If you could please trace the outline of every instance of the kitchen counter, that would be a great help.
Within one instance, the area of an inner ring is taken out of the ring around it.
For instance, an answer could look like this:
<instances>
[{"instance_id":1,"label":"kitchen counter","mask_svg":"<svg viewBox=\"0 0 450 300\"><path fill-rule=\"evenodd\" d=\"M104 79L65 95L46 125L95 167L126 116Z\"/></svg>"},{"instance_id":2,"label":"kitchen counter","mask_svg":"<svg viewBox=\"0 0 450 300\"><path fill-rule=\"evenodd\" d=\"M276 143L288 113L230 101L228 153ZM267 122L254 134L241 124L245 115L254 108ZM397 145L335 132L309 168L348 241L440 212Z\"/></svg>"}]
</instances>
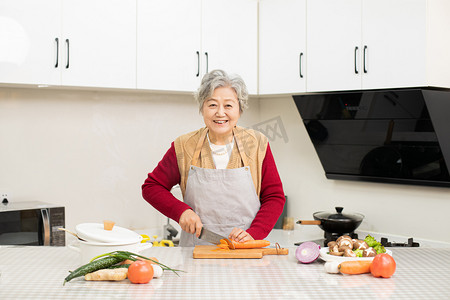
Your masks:
<instances>
[{"instance_id":1,"label":"kitchen counter","mask_svg":"<svg viewBox=\"0 0 450 300\"><path fill-rule=\"evenodd\" d=\"M132 284L127 280L116 282L93 282L78 278L62 286L63 281L69 270L73 270L79 266L79 254L65 247L36 247L0 246L0 299L174 299L328 299L416 299L450 299L450 248L390 248L397 263L396 273L390 279L374 278L370 274L354 275L326 274L321 260L308 264L299 264L294 255L296 247L291 247L288 256L266 256L261 259L192 259L193 248L177 247L172 248L156 247L144 250L142 254L156 257L163 263L171 267L184 270L179 277L171 272L166 271L161 278L153 279L149 284Z\"/></svg>"}]
</instances>

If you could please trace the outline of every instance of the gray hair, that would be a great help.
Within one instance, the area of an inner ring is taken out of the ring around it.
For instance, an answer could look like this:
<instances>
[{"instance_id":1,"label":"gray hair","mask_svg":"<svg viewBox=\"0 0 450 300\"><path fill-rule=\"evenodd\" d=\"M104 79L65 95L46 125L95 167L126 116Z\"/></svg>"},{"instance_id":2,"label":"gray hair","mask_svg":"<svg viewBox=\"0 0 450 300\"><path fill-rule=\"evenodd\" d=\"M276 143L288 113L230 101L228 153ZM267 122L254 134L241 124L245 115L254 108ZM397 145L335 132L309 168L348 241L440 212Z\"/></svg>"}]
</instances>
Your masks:
<instances>
[{"instance_id":1,"label":"gray hair","mask_svg":"<svg viewBox=\"0 0 450 300\"><path fill-rule=\"evenodd\" d=\"M195 99L199 105L199 110L201 113L203 106L204 102L211 97L215 89L221 87L230 87L236 92L239 104L239 108L241 113L248 107L248 93L246 85L243 79L238 75L234 74L228 75L225 71L216 69L218 70L213 70L203 76L201 84L197 91L194 94Z\"/></svg>"}]
</instances>

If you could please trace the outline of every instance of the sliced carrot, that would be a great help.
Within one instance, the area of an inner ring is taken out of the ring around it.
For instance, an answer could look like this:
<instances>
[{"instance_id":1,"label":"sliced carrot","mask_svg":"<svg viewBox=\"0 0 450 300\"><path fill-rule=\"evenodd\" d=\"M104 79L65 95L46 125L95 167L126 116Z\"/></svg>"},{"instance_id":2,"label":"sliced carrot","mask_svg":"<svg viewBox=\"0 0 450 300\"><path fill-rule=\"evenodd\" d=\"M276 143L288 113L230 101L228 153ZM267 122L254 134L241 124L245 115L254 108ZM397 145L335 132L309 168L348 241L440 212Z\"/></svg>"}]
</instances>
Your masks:
<instances>
[{"instance_id":1,"label":"sliced carrot","mask_svg":"<svg viewBox=\"0 0 450 300\"><path fill-rule=\"evenodd\" d=\"M372 262L373 261L363 260L361 261L345 261L341 263L340 263L338 267L340 272L344 274L359 274L370 273L370 266Z\"/></svg>"},{"instance_id":2,"label":"sliced carrot","mask_svg":"<svg viewBox=\"0 0 450 300\"><path fill-rule=\"evenodd\" d=\"M232 241L236 249L243 249L258 248L262 248L270 245L270 242L265 240L248 240L250 241L242 242L243 243L239 242Z\"/></svg>"}]
</instances>

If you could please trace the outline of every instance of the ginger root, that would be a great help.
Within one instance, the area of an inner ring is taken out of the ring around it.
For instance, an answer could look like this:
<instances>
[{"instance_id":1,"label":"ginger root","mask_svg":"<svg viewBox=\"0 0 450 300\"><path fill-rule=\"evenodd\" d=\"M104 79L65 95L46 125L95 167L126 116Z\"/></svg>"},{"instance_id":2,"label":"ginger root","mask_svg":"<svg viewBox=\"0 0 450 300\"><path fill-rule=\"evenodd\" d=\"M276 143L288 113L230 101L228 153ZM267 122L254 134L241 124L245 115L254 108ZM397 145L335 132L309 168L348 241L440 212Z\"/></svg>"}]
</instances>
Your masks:
<instances>
[{"instance_id":1,"label":"ginger root","mask_svg":"<svg viewBox=\"0 0 450 300\"><path fill-rule=\"evenodd\" d=\"M94 281L119 281L123 280L127 278L128 269L126 268L117 268L113 269L102 269L85 275L85 280Z\"/></svg>"}]
</instances>

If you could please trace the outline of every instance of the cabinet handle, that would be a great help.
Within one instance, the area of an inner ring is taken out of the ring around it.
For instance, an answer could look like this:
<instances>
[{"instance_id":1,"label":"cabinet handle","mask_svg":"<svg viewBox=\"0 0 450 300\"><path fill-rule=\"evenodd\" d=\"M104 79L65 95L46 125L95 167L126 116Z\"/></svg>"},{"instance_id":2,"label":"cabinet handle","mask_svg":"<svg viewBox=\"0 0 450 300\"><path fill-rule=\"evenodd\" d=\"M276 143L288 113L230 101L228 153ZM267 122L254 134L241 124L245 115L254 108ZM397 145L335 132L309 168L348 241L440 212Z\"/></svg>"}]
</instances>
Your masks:
<instances>
[{"instance_id":1,"label":"cabinet handle","mask_svg":"<svg viewBox=\"0 0 450 300\"><path fill-rule=\"evenodd\" d=\"M67 49L67 60L66 69L70 68L69 67L69 56L70 58L69 53L69 39L64 40L66 41Z\"/></svg>"},{"instance_id":2,"label":"cabinet handle","mask_svg":"<svg viewBox=\"0 0 450 300\"><path fill-rule=\"evenodd\" d=\"M200 56L199 51L196 51L197 56L198 66L196 77L199 77L200 69Z\"/></svg>"},{"instance_id":3,"label":"cabinet handle","mask_svg":"<svg viewBox=\"0 0 450 300\"><path fill-rule=\"evenodd\" d=\"M356 75L357 74L359 73L357 67L357 54L358 48L356 45L354 52L354 69L355 67L354 71Z\"/></svg>"},{"instance_id":4,"label":"cabinet handle","mask_svg":"<svg viewBox=\"0 0 450 300\"><path fill-rule=\"evenodd\" d=\"M363 57L363 65L364 73L368 73L367 69L366 68L366 51L368 47L367 46L367 45L364 46Z\"/></svg>"},{"instance_id":5,"label":"cabinet handle","mask_svg":"<svg viewBox=\"0 0 450 300\"><path fill-rule=\"evenodd\" d=\"M299 72L300 78L303 78L302 69L302 59L303 53L300 53L299 60Z\"/></svg>"},{"instance_id":6,"label":"cabinet handle","mask_svg":"<svg viewBox=\"0 0 450 300\"><path fill-rule=\"evenodd\" d=\"M59 38L55 38L56 46L56 59L55 68L58 68L59 51Z\"/></svg>"},{"instance_id":7,"label":"cabinet handle","mask_svg":"<svg viewBox=\"0 0 450 300\"><path fill-rule=\"evenodd\" d=\"M205 52L206 62L206 73L208 73L208 62L209 64L208 54L209 53Z\"/></svg>"}]
</instances>

